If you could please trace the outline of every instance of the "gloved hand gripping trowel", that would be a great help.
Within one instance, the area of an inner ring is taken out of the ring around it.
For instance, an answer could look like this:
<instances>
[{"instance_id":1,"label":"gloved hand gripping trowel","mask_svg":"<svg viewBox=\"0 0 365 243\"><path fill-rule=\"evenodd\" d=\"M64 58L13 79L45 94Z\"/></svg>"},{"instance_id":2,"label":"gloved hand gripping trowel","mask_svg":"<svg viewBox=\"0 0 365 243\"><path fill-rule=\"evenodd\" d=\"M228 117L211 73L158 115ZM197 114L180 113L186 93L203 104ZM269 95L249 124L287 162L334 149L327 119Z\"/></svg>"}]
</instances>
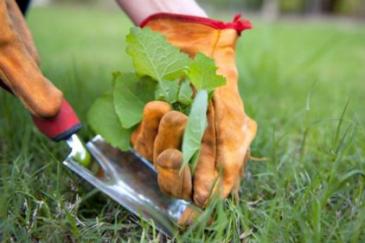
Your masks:
<instances>
[{"instance_id":1,"label":"gloved hand gripping trowel","mask_svg":"<svg viewBox=\"0 0 365 243\"><path fill-rule=\"evenodd\" d=\"M38 66L38 57L30 33L22 16L14 0L0 1L0 86L17 96L31 113L34 123L43 134L55 141L66 141L71 149L71 153L67 157L63 164L97 188L112 198L133 213L147 219L152 219L157 228L168 235L173 235L177 228L178 224L195 213L197 209L185 201L171 198L162 193L158 187L156 173L153 167L147 161L131 152L124 153L105 143L101 137L96 137L86 144L87 149L75 133L82 127L76 114L57 88L43 76ZM91 168L97 164L99 168L96 174L82 165L86 164Z\"/></svg>"}]
</instances>

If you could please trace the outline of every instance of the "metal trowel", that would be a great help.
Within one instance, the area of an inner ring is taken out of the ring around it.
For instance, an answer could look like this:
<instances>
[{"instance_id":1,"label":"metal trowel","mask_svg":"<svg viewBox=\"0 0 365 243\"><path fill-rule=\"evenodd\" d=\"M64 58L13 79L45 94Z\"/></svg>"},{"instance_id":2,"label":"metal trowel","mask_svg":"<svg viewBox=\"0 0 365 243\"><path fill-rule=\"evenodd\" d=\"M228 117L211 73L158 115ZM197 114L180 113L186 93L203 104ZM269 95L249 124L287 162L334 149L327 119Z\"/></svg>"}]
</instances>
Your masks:
<instances>
[{"instance_id":1,"label":"metal trowel","mask_svg":"<svg viewBox=\"0 0 365 243\"><path fill-rule=\"evenodd\" d=\"M186 210L192 209L196 211L195 207L186 201L172 198L166 195L161 192L157 183L157 174L151 163L132 151L123 152L111 146L103 140L101 136L96 136L84 146L77 135L73 135L66 141L72 150L63 163L67 167L101 191L113 199L132 213L147 220L151 220L158 230L169 236L173 236L178 229L178 222ZM87 170L83 165L82 159L90 160L88 153L92 154L89 166Z\"/></svg>"},{"instance_id":2,"label":"metal trowel","mask_svg":"<svg viewBox=\"0 0 365 243\"><path fill-rule=\"evenodd\" d=\"M44 119L32 116L34 123L41 132L49 138L57 142L62 141L66 141L71 150L69 154L63 162L63 164L99 190L113 199L132 213L146 220L152 221L156 228L166 235L172 236L177 232L179 220L188 212L199 210L188 202L169 197L161 192L157 183L157 173L151 164L133 151L123 152L111 146L107 143L98 135L90 141L85 146L76 134L80 130L81 126L80 122L75 112L65 99L57 116L51 119ZM0 86L11 92L4 84L0 81Z\"/></svg>"}]
</instances>

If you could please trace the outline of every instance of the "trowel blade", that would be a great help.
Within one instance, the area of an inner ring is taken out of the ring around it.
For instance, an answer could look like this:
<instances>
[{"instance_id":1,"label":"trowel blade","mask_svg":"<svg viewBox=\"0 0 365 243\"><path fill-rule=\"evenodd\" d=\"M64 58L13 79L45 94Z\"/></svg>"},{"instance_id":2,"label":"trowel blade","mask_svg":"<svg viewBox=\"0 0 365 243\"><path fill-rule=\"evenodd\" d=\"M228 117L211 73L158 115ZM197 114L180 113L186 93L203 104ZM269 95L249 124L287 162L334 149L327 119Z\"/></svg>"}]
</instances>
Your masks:
<instances>
[{"instance_id":1,"label":"trowel blade","mask_svg":"<svg viewBox=\"0 0 365 243\"><path fill-rule=\"evenodd\" d=\"M86 168L77 162L75 158L75 152L70 154L63 163L74 172L134 214L147 220L151 220L158 230L169 236L173 236L178 229L177 221L186 209L192 205L185 201L172 198L166 195L161 192L157 183L157 176L156 172L150 163L132 151L124 152L114 148L105 142L100 136L97 136L85 145L92 156L92 160L90 165ZM74 147L72 142L68 142L72 149L80 149L76 142Z\"/></svg>"}]
</instances>

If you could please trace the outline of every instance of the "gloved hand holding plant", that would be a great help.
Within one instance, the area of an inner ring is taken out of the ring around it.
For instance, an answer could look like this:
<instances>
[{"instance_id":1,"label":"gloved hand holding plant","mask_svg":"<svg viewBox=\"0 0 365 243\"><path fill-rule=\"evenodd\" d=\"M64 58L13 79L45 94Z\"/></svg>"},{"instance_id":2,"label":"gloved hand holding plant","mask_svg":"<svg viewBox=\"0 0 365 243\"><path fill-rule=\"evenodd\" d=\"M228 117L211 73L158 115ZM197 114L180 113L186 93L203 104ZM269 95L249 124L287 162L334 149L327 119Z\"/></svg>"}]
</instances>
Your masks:
<instances>
[{"instance_id":1,"label":"gloved hand holding plant","mask_svg":"<svg viewBox=\"0 0 365 243\"><path fill-rule=\"evenodd\" d=\"M238 76L235 64L235 43L242 30L250 28L250 23L237 17L230 24L205 18L170 14L158 14L150 17L140 25L145 28L132 28L127 38L127 52L132 59L136 73L123 74L119 73L114 74L113 90L96 101L90 110L88 118L92 128L114 146L124 150L129 150L131 145L141 155L153 163L158 173L158 182L162 191L172 196L192 201L200 207L206 207L212 195L217 194L224 198L238 188L242 172L249 157L249 147L256 133L256 123L245 114L243 103L240 97L237 86Z\"/></svg>"}]
</instances>

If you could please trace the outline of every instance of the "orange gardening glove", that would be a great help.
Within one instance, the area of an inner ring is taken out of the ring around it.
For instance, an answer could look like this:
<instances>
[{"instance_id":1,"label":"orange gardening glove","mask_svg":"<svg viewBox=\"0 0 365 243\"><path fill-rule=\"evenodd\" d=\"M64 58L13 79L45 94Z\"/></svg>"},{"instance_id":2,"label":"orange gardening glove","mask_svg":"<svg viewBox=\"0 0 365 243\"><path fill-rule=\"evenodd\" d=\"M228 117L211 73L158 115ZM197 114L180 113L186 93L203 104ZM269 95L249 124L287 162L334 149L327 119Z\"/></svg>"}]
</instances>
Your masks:
<instances>
[{"instance_id":1,"label":"orange gardening glove","mask_svg":"<svg viewBox=\"0 0 365 243\"><path fill-rule=\"evenodd\" d=\"M54 117L59 112L63 98L62 93L49 81L43 76L38 66L38 55L32 39L31 34L17 5L15 0L0 0L0 81L18 97L33 115L44 118Z\"/></svg>"},{"instance_id":2,"label":"orange gardening glove","mask_svg":"<svg viewBox=\"0 0 365 243\"><path fill-rule=\"evenodd\" d=\"M162 191L172 196L192 201L198 206L205 207L213 194L218 193L223 198L227 197L232 191L237 191L242 174L249 156L249 147L256 134L256 123L245 114L243 104L238 89L238 75L235 60L235 48L236 42L242 30L250 28L249 22L236 17L232 23L225 23L205 18L166 14L158 14L150 17L142 23L142 27L147 27L164 35L171 44L179 48L191 57L200 52L214 59L218 68L217 73L225 77L227 82L225 85L216 89L208 109L208 126L203 137L200 154L193 177L189 167L184 168L180 174L180 168L182 161L181 145L184 131L187 121L187 116L179 112L173 110L169 104L159 101L150 102L145 107L142 122L132 136L132 144L137 152L154 163L158 173L158 182Z\"/></svg>"}]
</instances>

